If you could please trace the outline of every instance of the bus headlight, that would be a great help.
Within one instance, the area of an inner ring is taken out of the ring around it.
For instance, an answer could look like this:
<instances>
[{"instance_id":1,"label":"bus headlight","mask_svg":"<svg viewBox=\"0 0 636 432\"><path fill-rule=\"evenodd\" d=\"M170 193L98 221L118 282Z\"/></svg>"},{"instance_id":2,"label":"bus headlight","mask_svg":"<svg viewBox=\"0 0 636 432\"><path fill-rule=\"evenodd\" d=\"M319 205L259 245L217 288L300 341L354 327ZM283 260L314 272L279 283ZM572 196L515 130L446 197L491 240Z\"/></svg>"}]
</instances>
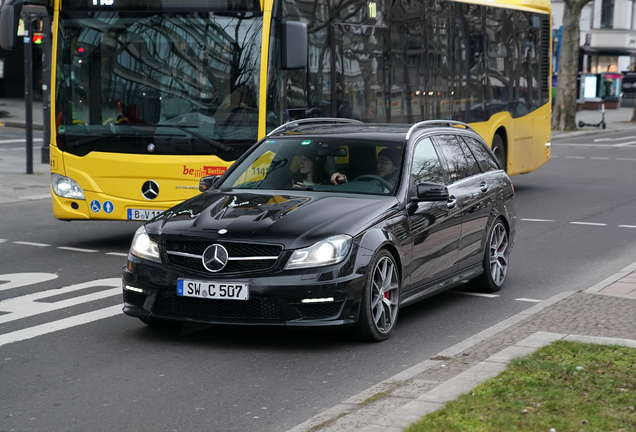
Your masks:
<instances>
[{"instance_id":1,"label":"bus headlight","mask_svg":"<svg viewBox=\"0 0 636 432\"><path fill-rule=\"evenodd\" d=\"M336 264L342 262L346 257L350 249L352 241L351 237L347 235L336 235L316 243L312 246L294 251L291 257L285 267L286 270L303 268L308 268Z\"/></svg>"},{"instance_id":2,"label":"bus headlight","mask_svg":"<svg viewBox=\"0 0 636 432\"><path fill-rule=\"evenodd\" d=\"M85 195L84 197L83 191L77 182L70 178L56 174L51 175L52 186L54 193L59 196L65 198L76 199L81 200L85 200Z\"/></svg>"},{"instance_id":3,"label":"bus headlight","mask_svg":"<svg viewBox=\"0 0 636 432\"><path fill-rule=\"evenodd\" d=\"M141 226L135 233L132 242L130 253L139 258L161 263L158 244L152 241L146 233L144 226Z\"/></svg>"}]
</instances>

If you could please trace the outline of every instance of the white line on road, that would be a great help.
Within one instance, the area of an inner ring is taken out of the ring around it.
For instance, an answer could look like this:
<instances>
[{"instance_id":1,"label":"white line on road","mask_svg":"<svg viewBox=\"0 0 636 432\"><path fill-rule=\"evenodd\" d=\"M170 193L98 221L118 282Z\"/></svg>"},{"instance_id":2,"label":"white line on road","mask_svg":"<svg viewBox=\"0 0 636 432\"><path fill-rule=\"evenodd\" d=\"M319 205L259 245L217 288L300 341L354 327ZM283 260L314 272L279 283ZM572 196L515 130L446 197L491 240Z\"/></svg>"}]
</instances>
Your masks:
<instances>
[{"instance_id":1,"label":"white line on road","mask_svg":"<svg viewBox=\"0 0 636 432\"><path fill-rule=\"evenodd\" d=\"M608 225L604 223L600 223L582 222L570 222L570 224L580 225L597 226L606 226Z\"/></svg>"},{"instance_id":2,"label":"white line on road","mask_svg":"<svg viewBox=\"0 0 636 432\"><path fill-rule=\"evenodd\" d=\"M591 160L608 160L611 158L607 157L590 157Z\"/></svg>"},{"instance_id":3,"label":"white line on road","mask_svg":"<svg viewBox=\"0 0 636 432\"><path fill-rule=\"evenodd\" d=\"M63 247L57 247L57 249L72 251L82 252L91 253L95 253L99 251L95 250L83 249L79 248L67 247L61 246Z\"/></svg>"},{"instance_id":4,"label":"white line on road","mask_svg":"<svg viewBox=\"0 0 636 432\"><path fill-rule=\"evenodd\" d=\"M453 293L465 295L481 297L490 298L495 298L500 296L498 295L492 294L476 293L470 292L452 291Z\"/></svg>"},{"instance_id":5,"label":"white line on road","mask_svg":"<svg viewBox=\"0 0 636 432\"><path fill-rule=\"evenodd\" d=\"M543 301L543 300L534 299L526 298L517 298L516 301L521 301L528 302L539 303Z\"/></svg>"},{"instance_id":6,"label":"white line on road","mask_svg":"<svg viewBox=\"0 0 636 432\"><path fill-rule=\"evenodd\" d=\"M108 255L117 256L126 257L129 255L127 253L113 252L109 252L105 254Z\"/></svg>"},{"instance_id":7,"label":"white line on road","mask_svg":"<svg viewBox=\"0 0 636 432\"><path fill-rule=\"evenodd\" d=\"M19 197L19 199L26 200L37 200L42 199L49 198L52 196L51 193L46 193L48 194L34 195L22 197Z\"/></svg>"},{"instance_id":8,"label":"white line on road","mask_svg":"<svg viewBox=\"0 0 636 432\"><path fill-rule=\"evenodd\" d=\"M570 159L584 159L584 157L578 156L566 156L563 158Z\"/></svg>"},{"instance_id":9,"label":"white line on road","mask_svg":"<svg viewBox=\"0 0 636 432\"><path fill-rule=\"evenodd\" d=\"M12 139L8 140L0 140L0 144L15 143L26 143L26 139ZM43 141L43 139L41 138L33 138L33 141Z\"/></svg>"},{"instance_id":10,"label":"white line on road","mask_svg":"<svg viewBox=\"0 0 636 432\"><path fill-rule=\"evenodd\" d=\"M65 329L121 314L122 312L122 305L117 305L56 321L9 333L0 335L0 346L33 338L42 335Z\"/></svg>"},{"instance_id":11,"label":"white line on road","mask_svg":"<svg viewBox=\"0 0 636 432\"><path fill-rule=\"evenodd\" d=\"M12 274L6 274L0 275L0 281L5 281L8 283L0 284L0 291L16 288L23 286L35 284L55 279L59 276L51 273L14 273Z\"/></svg>"},{"instance_id":12,"label":"white line on road","mask_svg":"<svg viewBox=\"0 0 636 432\"><path fill-rule=\"evenodd\" d=\"M636 136L626 136L628 137L610 138L600 138L594 139L594 142L607 141L615 141L631 139L635 139L636 137Z\"/></svg>"},{"instance_id":13,"label":"white line on road","mask_svg":"<svg viewBox=\"0 0 636 432\"><path fill-rule=\"evenodd\" d=\"M16 244L41 247L46 247L50 246L49 244L45 244L29 242L17 241L12 242L15 244Z\"/></svg>"},{"instance_id":14,"label":"white line on road","mask_svg":"<svg viewBox=\"0 0 636 432\"><path fill-rule=\"evenodd\" d=\"M6 239L0 239L0 243L3 243L7 241Z\"/></svg>"},{"instance_id":15,"label":"white line on road","mask_svg":"<svg viewBox=\"0 0 636 432\"><path fill-rule=\"evenodd\" d=\"M627 161L636 161L636 158L616 158L616 160Z\"/></svg>"},{"instance_id":16,"label":"white line on road","mask_svg":"<svg viewBox=\"0 0 636 432\"><path fill-rule=\"evenodd\" d=\"M540 219L523 218L520 220L524 221L537 222L554 222L554 220Z\"/></svg>"},{"instance_id":17,"label":"white line on road","mask_svg":"<svg viewBox=\"0 0 636 432\"><path fill-rule=\"evenodd\" d=\"M636 141L631 141L629 142L617 144L612 145L612 147L625 147L631 145L636 144Z\"/></svg>"},{"instance_id":18,"label":"white line on road","mask_svg":"<svg viewBox=\"0 0 636 432\"><path fill-rule=\"evenodd\" d=\"M0 302L0 311L9 313L0 317L0 324L17 320L74 306L114 296L121 295L121 280L117 278L109 278L75 285L59 289L54 289L9 299ZM37 301L47 298L92 287L108 287L108 289L71 298L53 302L43 302Z\"/></svg>"},{"instance_id":19,"label":"white line on road","mask_svg":"<svg viewBox=\"0 0 636 432\"><path fill-rule=\"evenodd\" d=\"M632 225L618 225L618 227L629 228L636 228L636 226Z\"/></svg>"}]
</instances>

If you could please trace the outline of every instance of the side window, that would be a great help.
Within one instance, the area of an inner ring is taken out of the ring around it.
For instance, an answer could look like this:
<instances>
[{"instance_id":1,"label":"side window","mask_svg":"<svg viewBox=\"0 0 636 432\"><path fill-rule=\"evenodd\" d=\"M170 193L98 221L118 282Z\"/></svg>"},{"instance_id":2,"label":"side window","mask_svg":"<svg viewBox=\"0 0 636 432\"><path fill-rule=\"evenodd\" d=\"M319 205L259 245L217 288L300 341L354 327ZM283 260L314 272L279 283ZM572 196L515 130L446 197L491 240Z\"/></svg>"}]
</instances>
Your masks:
<instances>
[{"instance_id":1,"label":"side window","mask_svg":"<svg viewBox=\"0 0 636 432\"><path fill-rule=\"evenodd\" d=\"M491 154L482 143L470 137L462 137L468 146L477 159L482 171L486 172L500 169L496 161Z\"/></svg>"},{"instance_id":2,"label":"side window","mask_svg":"<svg viewBox=\"0 0 636 432\"><path fill-rule=\"evenodd\" d=\"M466 158L468 165L472 175L476 175L481 173L480 167L475 157L468 147L464 140L460 137L458 137L458 140Z\"/></svg>"},{"instance_id":3,"label":"side window","mask_svg":"<svg viewBox=\"0 0 636 432\"><path fill-rule=\"evenodd\" d=\"M423 138L416 146L414 153L411 171L412 184L416 187L418 184L427 182L434 183L444 184L444 176L438 156L430 138Z\"/></svg>"},{"instance_id":4,"label":"side window","mask_svg":"<svg viewBox=\"0 0 636 432\"><path fill-rule=\"evenodd\" d=\"M449 177L449 183L451 184L462 179L469 177L471 174L466 158L460 146L460 144L456 136L452 135L439 135L435 137L439 145L438 146L445 164Z\"/></svg>"}]
</instances>

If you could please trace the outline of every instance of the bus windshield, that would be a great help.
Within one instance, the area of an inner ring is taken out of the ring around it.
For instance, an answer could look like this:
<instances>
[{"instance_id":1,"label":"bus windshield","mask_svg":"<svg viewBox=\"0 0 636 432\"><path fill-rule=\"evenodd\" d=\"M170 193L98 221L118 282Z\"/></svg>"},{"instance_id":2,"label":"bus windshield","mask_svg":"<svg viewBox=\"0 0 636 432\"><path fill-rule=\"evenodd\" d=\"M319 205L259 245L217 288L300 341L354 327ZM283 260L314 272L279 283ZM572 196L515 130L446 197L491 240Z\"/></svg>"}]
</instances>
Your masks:
<instances>
[{"instance_id":1,"label":"bus windshield","mask_svg":"<svg viewBox=\"0 0 636 432\"><path fill-rule=\"evenodd\" d=\"M103 10L99 11L61 10L58 29L56 87L56 113L57 143L61 149L81 157L93 151L138 154L213 154L227 161L233 161L257 140L258 122L258 95L262 17L261 12L156 12Z\"/></svg>"}]
</instances>

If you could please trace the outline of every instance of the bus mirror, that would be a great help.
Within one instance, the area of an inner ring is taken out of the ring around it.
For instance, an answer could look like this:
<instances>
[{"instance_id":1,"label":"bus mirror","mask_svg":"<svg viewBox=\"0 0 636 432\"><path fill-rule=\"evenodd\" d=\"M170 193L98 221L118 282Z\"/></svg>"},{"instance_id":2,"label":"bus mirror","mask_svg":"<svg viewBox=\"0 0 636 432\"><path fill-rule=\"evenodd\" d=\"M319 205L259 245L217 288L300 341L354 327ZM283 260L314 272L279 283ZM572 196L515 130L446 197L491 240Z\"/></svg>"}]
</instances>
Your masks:
<instances>
[{"instance_id":1,"label":"bus mirror","mask_svg":"<svg viewBox=\"0 0 636 432\"><path fill-rule=\"evenodd\" d=\"M199 188L200 192L204 192L208 190L213 188L219 179L220 178L219 174L214 176L209 176L203 177L200 179Z\"/></svg>"},{"instance_id":2,"label":"bus mirror","mask_svg":"<svg viewBox=\"0 0 636 432\"><path fill-rule=\"evenodd\" d=\"M308 44L307 24L300 22L288 21L283 23L282 54L282 69L286 70L301 69L307 67Z\"/></svg>"},{"instance_id":3,"label":"bus mirror","mask_svg":"<svg viewBox=\"0 0 636 432\"><path fill-rule=\"evenodd\" d=\"M5 50L12 50L16 47L17 39L17 33L21 11L22 10L23 0L6 0L0 10L0 47Z\"/></svg>"}]
</instances>

